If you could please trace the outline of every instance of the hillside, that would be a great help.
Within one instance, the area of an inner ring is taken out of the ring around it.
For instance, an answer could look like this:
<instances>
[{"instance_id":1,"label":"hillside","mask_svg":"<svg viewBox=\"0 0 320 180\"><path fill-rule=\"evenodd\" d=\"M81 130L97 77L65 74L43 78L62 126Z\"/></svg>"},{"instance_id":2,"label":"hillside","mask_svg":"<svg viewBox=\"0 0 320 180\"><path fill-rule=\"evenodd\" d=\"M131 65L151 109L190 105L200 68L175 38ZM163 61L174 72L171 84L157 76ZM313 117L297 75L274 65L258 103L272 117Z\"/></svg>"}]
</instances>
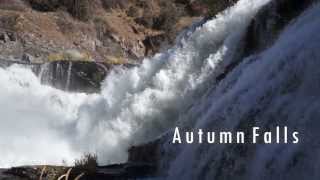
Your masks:
<instances>
[{"instance_id":1,"label":"hillside","mask_svg":"<svg viewBox=\"0 0 320 180\"><path fill-rule=\"evenodd\" d=\"M95 60L100 62L119 63L124 63L130 60L138 60L155 53L173 43L178 33L200 18L205 13L204 9L194 7L188 1L160 0L147 1L145 0L94 0L90 1L86 0L69 1L49 0L0 0L0 44L1 58L12 59L20 59L35 62L44 62L48 60L56 60L60 58L58 55L63 53L68 50L76 50L82 55L84 60Z\"/></svg>"}]
</instances>

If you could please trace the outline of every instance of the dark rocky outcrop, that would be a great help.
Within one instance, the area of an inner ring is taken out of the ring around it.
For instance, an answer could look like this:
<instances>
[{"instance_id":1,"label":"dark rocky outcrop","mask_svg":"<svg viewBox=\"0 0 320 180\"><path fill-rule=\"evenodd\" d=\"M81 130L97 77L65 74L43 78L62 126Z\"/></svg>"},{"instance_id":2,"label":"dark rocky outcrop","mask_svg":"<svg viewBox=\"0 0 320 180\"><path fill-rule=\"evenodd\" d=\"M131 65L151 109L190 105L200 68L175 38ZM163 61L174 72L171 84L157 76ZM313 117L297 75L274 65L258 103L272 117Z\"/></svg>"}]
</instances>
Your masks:
<instances>
[{"instance_id":1,"label":"dark rocky outcrop","mask_svg":"<svg viewBox=\"0 0 320 180\"><path fill-rule=\"evenodd\" d=\"M193 2L196 7L198 7L198 8L203 6L203 4L206 5L207 9L207 15L210 17L214 16L218 13L231 6L239 0L198 0Z\"/></svg>"},{"instance_id":2,"label":"dark rocky outcrop","mask_svg":"<svg viewBox=\"0 0 320 180\"><path fill-rule=\"evenodd\" d=\"M224 79L226 75L230 72L240 63L243 58L253 54L257 54L271 46L275 41L286 26L290 24L290 22L296 18L304 11L314 3L320 0L273 0L263 7L257 14L248 27L247 32L243 40L243 53L240 57L239 60L232 63L227 67L225 72L220 75L217 79L218 81Z\"/></svg>"},{"instance_id":3,"label":"dark rocky outcrop","mask_svg":"<svg viewBox=\"0 0 320 180\"><path fill-rule=\"evenodd\" d=\"M129 68L135 66L135 64L114 65L107 63L92 62L78 61L56 61L38 65L32 65L34 72L38 75L41 80L43 84L47 84L51 86L62 90L74 92L96 93L100 92L101 84L107 75L109 71L114 66L121 66L124 68Z\"/></svg>"},{"instance_id":4,"label":"dark rocky outcrop","mask_svg":"<svg viewBox=\"0 0 320 180\"><path fill-rule=\"evenodd\" d=\"M49 85L55 88L66 91L77 92L92 93L96 93L100 92L101 83L105 78L111 69L115 66L121 66L124 68L128 68L136 66L135 64L128 64L120 65L116 64L102 63L90 61L70 61L65 60L61 61L55 61L42 64L43 63L33 63L29 61L19 61L0 59L0 67L5 68L10 66L14 64L19 64L27 67L31 69L39 78L43 84Z\"/></svg>"},{"instance_id":5,"label":"dark rocky outcrop","mask_svg":"<svg viewBox=\"0 0 320 180\"><path fill-rule=\"evenodd\" d=\"M160 146L160 140L156 140L156 141L148 143L143 145L137 146L132 146L128 151L129 156L128 158L128 162L133 162L148 163L156 165L161 157Z\"/></svg>"},{"instance_id":6,"label":"dark rocky outcrop","mask_svg":"<svg viewBox=\"0 0 320 180\"><path fill-rule=\"evenodd\" d=\"M55 61L57 62L52 62L40 65L41 66L34 66L33 68L37 75L40 77L43 84L47 84L59 89L67 91L78 92L94 93L100 91L100 85L106 76L108 71L112 67L108 64L98 63L93 62L69 61Z\"/></svg>"},{"instance_id":7,"label":"dark rocky outcrop","mask_svg":"<svg viewBox=\"0 0 320 180\"><path fill-rule=\"evenodd\" d=\"M259 11L257 15L251 23L248 29L247 35L245 40L246 44L245 54L259 53L261 51L271 46L285 27L293 20L300 15L300 14L314 3L320 1L316 0L273 0Z\"/></svg>"}]
</instances>

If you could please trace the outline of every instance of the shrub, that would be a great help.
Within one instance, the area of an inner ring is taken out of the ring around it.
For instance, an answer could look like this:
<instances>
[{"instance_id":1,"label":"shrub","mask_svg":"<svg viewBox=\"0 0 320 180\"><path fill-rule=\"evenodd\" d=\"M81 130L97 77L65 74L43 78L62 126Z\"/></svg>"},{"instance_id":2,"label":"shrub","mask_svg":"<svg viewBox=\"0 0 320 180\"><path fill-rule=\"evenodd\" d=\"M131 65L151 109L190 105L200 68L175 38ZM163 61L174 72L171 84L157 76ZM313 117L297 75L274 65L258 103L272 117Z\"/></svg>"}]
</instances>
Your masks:
<instances>
[{"instance_id":1,"label":"shrub","mask_svg":"<svg viewBox=\"0 0 320 180\"><path fill-rule=\"evenodd\" d=\"M89 0L67 0L66 2L67 8L70 14L74 17L78 19L83 21L87 21L91 19L92 12L92 8Z\"/></svg>"},{"instance_id":2,"label":"shrub","mask_svg":"<svg viewBox=\"0 0 320 180\"><path fill-rule=\"evenodd\" d=\"M91 7L90 0L27 0L31 7L36 10L45 12L50 11L55 11L59 8L66 8L71 15L76 18L83 21L87 21L91 19L91 15L92 11Z\"/></svg>"},{"instance_id":3,"label":"shrub","mask_svg":"<svg viewBox=\"0 0 320 180\"><path fill-rule=\"evenodd\" d=\"M160 4L160 15L155 22L154 26L153 28L161 30L169 31L172 30L172 26L176 24L178 19L177 16L177 15L181 13L177 10L180 10L173 4L167 1L161 1Z\"/></svg>"},{"instance_id":4,"label":"shrub","mask_svg":"<svg viewBox=\"0 0 320 180\"><path fill-rule=\"evenodd\" d=\"M96 172L98 164L97 162L98 160L97 155L88 153L86 154L84 154L79 160L75 160L75 169L89 174L94 173Z\"/></svg>"}]
</instances>

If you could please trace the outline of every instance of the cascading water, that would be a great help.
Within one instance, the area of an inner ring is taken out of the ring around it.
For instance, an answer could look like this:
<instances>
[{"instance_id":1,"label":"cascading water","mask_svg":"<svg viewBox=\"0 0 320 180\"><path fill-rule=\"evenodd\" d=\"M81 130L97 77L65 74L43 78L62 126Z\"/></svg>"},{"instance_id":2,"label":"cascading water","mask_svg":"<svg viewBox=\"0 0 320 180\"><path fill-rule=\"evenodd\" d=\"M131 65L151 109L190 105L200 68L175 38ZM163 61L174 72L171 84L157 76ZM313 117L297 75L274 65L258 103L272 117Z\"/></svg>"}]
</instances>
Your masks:
<instances>
[{"instance_id":1,"label":"cascading water","mask_svg":"<svg viewBox=\"0 0 320 180\"><path fill-rule=\"evenodd\" d=\"M251 19L260 7L269 0L254 1L248 0L242 0L234 7L217 16L217 18L190 32L188 38L181 39L179 44L165 53L159 54L151 59L145 59L142 65L128 70L116 69L110 73L103 84L102 93L93 95L66 93L41 84L37 78L27 69L17 66L13 66L6 69L0 69L0 81L3 87L0 91L1 114L0 141L1 145L0 154L5 155L0 160L0 167L29 164L60 164L63 159L68 164L85 152L97 153L101 163L126 161L127 157L127 150L129 146L151 140L158 136L174 125L179 116L185 112L214 82L214 77L220 75L224 70L238 55L237 51L246 28Z\"/></svg>"},{"instance_id":2,"label":"cascading water","mask_svg":"<svg viewBox=\"0 0 320 180\"><path fill-rule=\"evenodd\" d=\"M66 83L65 90L68 91L69 89L71 79L72 67L73 63L71 62L69 62L67 76L67 82Z\"/></svg>"},{"instance_id":3,"label":"cascading water","mask_svg":"<svg viewBox=\"0 0 320 180\"><path fill-rule=\"evenodd\" d=\"M97 153L102 164L110 162L121 162L127 159L127 147L154 139L177 123L186 128L224 128L235 129L253 123L266 128L275 124L279 118L282 124L288 124L306 133L304 137L311 137L315 139L319 104L318 61L320 54L316 51L319 47L319 6L313 8L287 29L275 45L261 54L244 59L239 65L220 82L214 80L226 71L227 67L241 58L242 40L249 22L256 13L268 0L240 0L235 6L228 9L200 27L187 33L188 37L182 38L178 44L167 52L157 55L151 59L145 59L141 66L126 70L119 68L112 71L103 83L101 93L92 95L64 92L41 84L38 78L28 69L17 65L4 69L0 68L0 83L4 86L0 90L0 112L1 116L0 137L0 167L4 167L29 164L61 164L62 160L70 163L84 152ZM302 150L301 146L307 145L308 140L299 145L261 145L245 147L238 145L174 145L167 143L162 146L172 156L163 158L168 162L172 161L168 175L168 179L227 179L231 177L243 177L243 179L269 179L285 171L289 171L284 178L299 177L296 168L313 167L309 159L317 152L318 142L311 143L312 147ZM289 160L302 158L302 163L297 165ZM310 168L311 177L319 177L318 173ZM277 159L275 154L280 154L281 158Z\"/></svg>"},{"instance_id":4,"label":"cascading water","mask_svg":"<svg viewBox=\"0 0 320 180\"><path fill-rule=\"evenodd\" d=\"M52 78L52 74L50 72L50 67L49 69L50 64L48 63L46 63L40 66L40 71L38 76L40 81L41 81L42 84L50 84L51 80L49 79Z\"/></svg>"},{"instance_id":5,"label":"cascading water","mask_svg":"<svg viewBox=\"0 0 320 180\"><path fill-rule=\"evenodd\" d=\"M196 121L195 125L191 129L216 130L228 131L249 130L254 126L267 130L280 126L287 126L300 132L301 138L300 143L296 144L249 144L193 144L173 145L168 141L164 146L168 154L175 154L174 159L165 159L165 161L171 161L168 179L281 179L319 179L320 175L319 171L320 135L319 130L320 86L319 81L320 73L319 69L320 63L319 43L320 39L320 5L315 5L287 27L273 46L260 54L246 58L215 87L208 90L204 97L195 103L186 114L179 119L181 126L190 129L190 121Z\"/></svg>"}]
</instances>

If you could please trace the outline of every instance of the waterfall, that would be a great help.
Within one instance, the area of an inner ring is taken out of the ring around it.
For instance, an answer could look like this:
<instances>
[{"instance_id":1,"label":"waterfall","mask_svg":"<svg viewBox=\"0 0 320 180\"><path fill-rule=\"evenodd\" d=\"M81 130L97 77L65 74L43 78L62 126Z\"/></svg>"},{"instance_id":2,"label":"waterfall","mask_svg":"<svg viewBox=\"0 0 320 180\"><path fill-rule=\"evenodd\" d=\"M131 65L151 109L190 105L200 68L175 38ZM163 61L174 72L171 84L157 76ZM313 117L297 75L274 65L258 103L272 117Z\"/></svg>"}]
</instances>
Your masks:
<instances>
[{"instance_id":1,"label":"waterfall","mask_svg":"<svg viewBox=\"0 0 320 180\"><path fill-rule=\"evenodd\" d=\"M167 179L273 179L283 173L283 179L302 179L307 172L311 179L317 179L319 174L312 161L319 159L319 136L317 132L320 102L319 67L320 18L320 5L315 6L289 25L272 47L260 53L243 58L243 41L248 25L259 9L270 0L240 0L236 4L200 26L184 33L174 47L149 59L145 59L140 66L128 69L116 68L112 70L103 83L101 92L97 94L71 93L58 90L44 84L28 69L18 65L0 69L0 82L3 86L0 90L0 148L0 167L4 167L31 164L60 164L64 161L70 164L85 152L96 153L101 164L126 161L128 147L153 140L171 133L170 129L177 125L185 129L246 129L251 124L267 129L278 124L287 124L303 133L304 141L298 145L223 145L193 144L171 145L169 139L161 146L167 154L163 158L163 167L169 169ZM235 63L239 64L220 81L215 80L227 71L229 66ZM60 72L59 62L55 71ZM69 69L73 68L70 62Z\"/></svg>"},{"instance_id":2,"label":"waterfall","mask_svg":"<svg viewBox=\"0 0 320 180\"><path fill-rule=\"evenodd\" d=\"M318 4L305 12L285 29L272 47L257 55L247 57L214 88L210 88L184 115L180 117L179 124L187 129L222 130L249 130L252 125L268 130L278 126L288 126L298 131L302 135L300 144L221 144L217 145L209 144L192 144L172 145L169 140L164 144L164 148L171 157L165 157L165 161L171 161L167 179L244 179L248 180L263 179L319 179L319 152L320 137L319 130L320 86L319 81L320 73L319 69L320 63L319 43L320 39L320 5ZM191 121L196 122L190 126Z\"/></svg>"},{"instance_id":3,"label":"waterfall","mask_svg":"<svg viewBox=\"0 0 320 180\"><path fill-rule=\"evenodd\" d=\"M102 85L102 93L89 95L85 94L64 92L42 84L28 69L15 65L5 69L0 69L0 81L3 87L0 91L0 101L1 107L0 112L3 116L0 120L0 142L1 146L0 153L4 156L0 160L0 167L13 166L28 164L61 164L62 160L70 164L84 152L97 153L101 164L126 161L128 147L152 140L165 132L174 125L181 115L185 113L208 89L215 85L215 78L223 73L225 68L239 58L241 41L251 19L262 5L266 4L269 0L241 0L234 6L221 13L214 19L191 31L184 36L177 45L165 52L157 55L150 59L145 59L140 66L129 69L116 68L108 76ZM60 70L58 62L56 72Z\"/></svg>"},{"instance_id":4,"label":"waterfall","mask_svg":"<svg viewBox=\"0 0 320 180\"><path fill-rule=\"evenodd\" d=\"M52 74L50 74L50 66L49 68L50 64L48 63L44 63L44 64L40 66L40 71L38 76L40 81L42 82L40 83L46 84L50 84L50 76L51 78Z\"/></svg>"},{"instance_id":5,"label":"waterfall","mask_svg":"<svg viewBox=\"0 0 320 180\"><path fill-rule=\"evenodd\" d=\"M72 67L73 63L71 62L68 63L67 79L66 86L65 85L65 90L68 91L69 89L71 79Z\"/></svg>"}]
</instances>

